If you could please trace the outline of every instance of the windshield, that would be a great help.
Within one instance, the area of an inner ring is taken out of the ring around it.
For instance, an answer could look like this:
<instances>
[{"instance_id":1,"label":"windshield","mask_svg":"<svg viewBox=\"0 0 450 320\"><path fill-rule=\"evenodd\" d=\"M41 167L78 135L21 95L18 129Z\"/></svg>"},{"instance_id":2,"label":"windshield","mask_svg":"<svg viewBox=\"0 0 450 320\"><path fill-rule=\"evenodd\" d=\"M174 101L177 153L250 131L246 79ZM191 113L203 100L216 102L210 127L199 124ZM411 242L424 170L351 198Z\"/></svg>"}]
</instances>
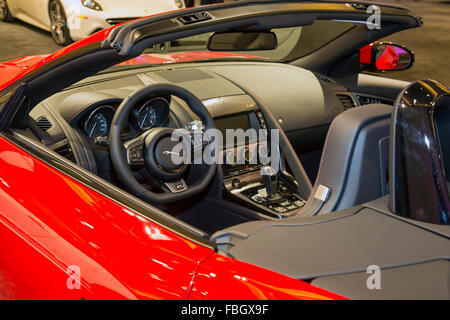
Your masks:
<instances>
[{"instance_id":1,"label":"windshield","mask_svg":"<svg viewBox=\"0 0 450 320\"><path fill-rule=\"evenodd\" d=\"M271 30L277 35L278 44L277 48L273 50L238 52L225 52L209 51L207 48L207 43L211 33L206 33L159 44L148 49L140 56L105 70L105 72L143 66L173 63L196 62L250 60L277 62L288 62L305 56L319 49L351 29L355 25L351 22L346 22L330 20L317 20L311 25L298 27L275 29Z\"/></svg>"}]
</instances>

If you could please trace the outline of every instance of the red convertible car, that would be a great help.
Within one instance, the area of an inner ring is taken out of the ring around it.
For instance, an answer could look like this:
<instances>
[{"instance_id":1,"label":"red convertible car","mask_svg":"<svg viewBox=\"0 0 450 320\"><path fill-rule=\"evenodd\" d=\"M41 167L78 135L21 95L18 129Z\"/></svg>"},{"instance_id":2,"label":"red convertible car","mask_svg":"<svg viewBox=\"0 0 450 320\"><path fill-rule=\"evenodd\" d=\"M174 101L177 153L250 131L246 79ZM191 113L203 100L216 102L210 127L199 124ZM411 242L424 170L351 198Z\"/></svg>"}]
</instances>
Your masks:
<instances>
[{"instance_id":1,"label":"red convertible car","mask_svg":"<svg viewBox=\"0 0 450 320\"><path fill-rule=\"evenodd\" d=\"M372 75L377 72L407 69L414 64L414 53L400 45L376 41L396 32L422 26L422 19L404 7L348 1L260 1L234 2L180 10L132 21L100 32L48 56L28 57L0 64L0 299L385 299L450 298L450 202L449 198L450 162L450 91L433 79L410 83ZM200 131L205 140L201 152L216 142L207 134L212 128L227 135L230 128L239 131L278 132L278 136L267 135L265 143L246 139L223 146L215 156L224 162L175 163L173 134L180 132ZM265 147L274 161L264 164L250 152Z\"/></svg>"}]
</instances>

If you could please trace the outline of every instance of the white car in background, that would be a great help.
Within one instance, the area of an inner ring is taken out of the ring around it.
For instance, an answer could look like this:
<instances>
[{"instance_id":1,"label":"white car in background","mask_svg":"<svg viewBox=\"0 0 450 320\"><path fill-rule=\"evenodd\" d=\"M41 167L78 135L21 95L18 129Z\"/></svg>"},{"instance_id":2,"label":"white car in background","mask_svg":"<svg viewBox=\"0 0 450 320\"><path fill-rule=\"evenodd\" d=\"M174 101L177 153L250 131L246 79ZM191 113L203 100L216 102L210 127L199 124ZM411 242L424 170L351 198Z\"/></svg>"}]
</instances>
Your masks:
<instances>
[{"instance_id":1,"label":"white car in background","mask_svg":"<svg viewBox=\"0 0 450 320\"><path fill-rule=\"evenodd\" d=\"M83 38L113 25L137 18L185 7L184 0L0 0L0 21L12 21L16 18L30 24L51 32L53 38L57 44L64 46L72 42Z\"/></svg>"}]
</instances>

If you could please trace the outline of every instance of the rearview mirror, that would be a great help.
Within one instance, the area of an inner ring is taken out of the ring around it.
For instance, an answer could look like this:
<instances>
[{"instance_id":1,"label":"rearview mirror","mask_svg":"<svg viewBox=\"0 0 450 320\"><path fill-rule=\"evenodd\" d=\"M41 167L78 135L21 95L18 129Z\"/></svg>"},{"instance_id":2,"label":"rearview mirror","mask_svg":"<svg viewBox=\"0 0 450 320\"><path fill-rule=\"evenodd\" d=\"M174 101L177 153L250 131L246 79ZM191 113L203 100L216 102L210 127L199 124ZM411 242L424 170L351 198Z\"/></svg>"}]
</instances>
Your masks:
<instances>
[{"instance_id":1,"label":"rearview mirror","mask_svg":"<svg viewBox=\"0 0 450 320\"><path fill-rule=\"evenodd\" d=\"M374 72L396 71L409 69L414 63L414 53L410 50L403 46L389 42L376 42L364 47L360 51L360 63L364 68Z\"/></svg>"},{"instance_id":2,"label":"rearview mirror","mask_svg":"<svg viewBox=\"0 0 450 320\"><path fill-rule=\"evenodd\" d=\"M211 51L247 51L270 50L276 49L278 44L276 34L270 31L228 31L224 32L217 32L212 34L209 38L207 48Z\"/></svg>"}]
</instances>

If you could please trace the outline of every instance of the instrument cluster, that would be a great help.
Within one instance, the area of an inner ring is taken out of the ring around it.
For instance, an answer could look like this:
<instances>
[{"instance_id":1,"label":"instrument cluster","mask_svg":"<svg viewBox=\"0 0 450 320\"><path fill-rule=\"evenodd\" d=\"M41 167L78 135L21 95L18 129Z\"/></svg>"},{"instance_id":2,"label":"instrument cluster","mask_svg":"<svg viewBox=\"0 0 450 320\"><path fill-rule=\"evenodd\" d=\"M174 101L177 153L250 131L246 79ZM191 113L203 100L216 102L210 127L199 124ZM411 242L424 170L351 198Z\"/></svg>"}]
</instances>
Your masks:
<instances>
[{"instance_id":1,"label":"instrument cluster","mask_svg":"<svg viewBox=\"0 0 450 320\"><path fill-rule=\"evenodd\" d=\"M128 131L131 133L135 133L139 134L154 127L161 127L166 125L169 119L170 111L170 103L166 98L156 97L139 104L131 110L129 118ZM112 122L118 106L114 107L111 105L106 104L96 108L86 116L83 126L84 133L94 142L104 138L108 138Z\"/></svg>"}]
</instances>

